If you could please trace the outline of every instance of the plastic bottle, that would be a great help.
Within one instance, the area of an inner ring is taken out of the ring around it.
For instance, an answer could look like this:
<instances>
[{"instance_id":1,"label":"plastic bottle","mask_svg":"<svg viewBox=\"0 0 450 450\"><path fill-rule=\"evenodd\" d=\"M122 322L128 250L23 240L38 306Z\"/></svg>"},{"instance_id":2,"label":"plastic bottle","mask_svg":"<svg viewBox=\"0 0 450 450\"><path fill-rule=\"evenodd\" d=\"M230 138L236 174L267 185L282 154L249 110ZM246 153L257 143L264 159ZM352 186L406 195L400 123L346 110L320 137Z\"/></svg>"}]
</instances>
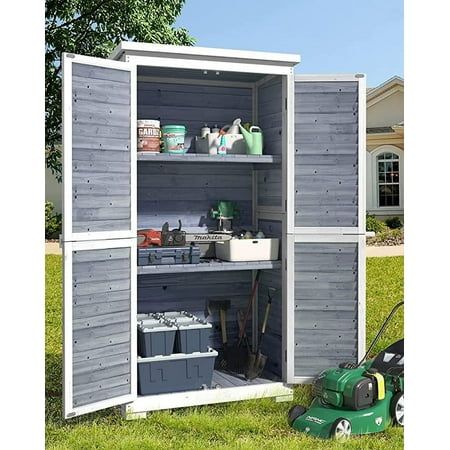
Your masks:
<instances>
[{"instance_id":1,"label":"plastic bottle","mask_svg":"<svg viewBox=\"0 0 450 450\"><path fill-rule=\"evenodd\" d=\"M201 130L201 136L202 138L207 136L207 135L211 133L211 130L205 122L203 129L202 127Z\"/></svg>"}]
</instances>

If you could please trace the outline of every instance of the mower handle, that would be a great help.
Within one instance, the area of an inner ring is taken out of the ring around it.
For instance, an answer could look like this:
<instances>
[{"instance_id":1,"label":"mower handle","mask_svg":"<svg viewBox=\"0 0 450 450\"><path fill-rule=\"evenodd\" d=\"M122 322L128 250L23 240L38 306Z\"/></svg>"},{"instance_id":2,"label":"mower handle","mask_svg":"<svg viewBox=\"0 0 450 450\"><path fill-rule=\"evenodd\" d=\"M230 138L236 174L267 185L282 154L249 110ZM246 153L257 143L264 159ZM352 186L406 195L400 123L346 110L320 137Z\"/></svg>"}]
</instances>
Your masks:
<instances>
[{"instance_id":1,"label":"mower handle","mask_svg":"<svg viewBox=\"0 0 450 450\"><path fill-rule=\"evenodd\" d=\"M372 350L375 344L376 344L386 328L393 316L400 307L404 305L404 301L402 299L402 301L395 305L385 320L381 328L372 342L369 347L369 348L364 356L360 361L357 366L358 367L362 365L364 361L365 361Z\"/></svg>"}]
</instances>

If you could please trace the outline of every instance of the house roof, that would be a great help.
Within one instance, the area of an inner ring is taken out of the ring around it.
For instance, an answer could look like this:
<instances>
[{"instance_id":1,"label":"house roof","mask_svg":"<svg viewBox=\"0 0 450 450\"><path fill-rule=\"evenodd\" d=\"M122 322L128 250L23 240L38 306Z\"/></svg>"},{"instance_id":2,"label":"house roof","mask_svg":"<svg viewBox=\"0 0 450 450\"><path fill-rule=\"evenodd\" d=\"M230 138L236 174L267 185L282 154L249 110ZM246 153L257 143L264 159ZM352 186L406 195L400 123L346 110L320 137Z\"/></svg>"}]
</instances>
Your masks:
<instances>
[{"instance_id":1,"label":"house roof","mask_svg":"<svg viewBox=\"0 0 450 450\"><path fill-rule=\"evenodd\" d=\"M404 86L404 79L398 76L394 76L377 86L373 88L367 90L367 107L372 106L382 100L398 92L403 92Z\"/></svg>"},{"instance_id":2,"label":"house roof","mask_svg":"<svg viewBox=\"0 0 450 450\"><path fill-rule=\"evenodd\" d=\"M391 125L393 126L370 127L366 128L366 132L368 135L385 134L387 133L392 134L403 134L404 130L404 121L402 121L397 124Z\"/></svg>"},{"instance_id":3,"label":"house roof","mask_svg":"<svg viewBox=\"0 0 450 450\"><path fill-rule=\"evenodd\" d=\"M393 133L394 131L395 130L391 127L371 127L366 129L367 133L370 134L389 133Z\"/></svg>"}]
</instances>

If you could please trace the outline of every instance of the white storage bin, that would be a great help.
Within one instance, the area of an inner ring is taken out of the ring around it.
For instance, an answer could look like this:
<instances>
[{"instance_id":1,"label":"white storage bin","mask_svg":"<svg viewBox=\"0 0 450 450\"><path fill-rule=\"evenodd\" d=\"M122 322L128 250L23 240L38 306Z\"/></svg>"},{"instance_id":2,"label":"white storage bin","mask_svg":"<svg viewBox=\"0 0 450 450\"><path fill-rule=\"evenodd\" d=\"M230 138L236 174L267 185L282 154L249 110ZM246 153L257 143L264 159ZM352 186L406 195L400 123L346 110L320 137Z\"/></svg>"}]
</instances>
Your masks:
<instances>
[{"instance_id":1,"label":"white storage bin","mask_svg":"<svg viewBox=\"0 0 450 450\"><path fill-rule=\"evenodd\" d=\"M219 133L211 133L203 137L196 137L196 153L208 154L217 154L219 142L220 140ZM245 142L242 134L224 134L225 141L225 145L227 150L227 154L247 154L247 145Z\"/></svg>"},{"instance_id":2,"label":"white storage bin","mask_svg":"<svg viewBox=\"0 0 450 450\"><path fill-rule=\"evenodd\" d=\"M262 239L233 239L223 242L216 242L215 246L217 258L227 261L250 261L273 260L278 260L279 250L279 238L264 238Z\"/></svg>"}]
</instances>

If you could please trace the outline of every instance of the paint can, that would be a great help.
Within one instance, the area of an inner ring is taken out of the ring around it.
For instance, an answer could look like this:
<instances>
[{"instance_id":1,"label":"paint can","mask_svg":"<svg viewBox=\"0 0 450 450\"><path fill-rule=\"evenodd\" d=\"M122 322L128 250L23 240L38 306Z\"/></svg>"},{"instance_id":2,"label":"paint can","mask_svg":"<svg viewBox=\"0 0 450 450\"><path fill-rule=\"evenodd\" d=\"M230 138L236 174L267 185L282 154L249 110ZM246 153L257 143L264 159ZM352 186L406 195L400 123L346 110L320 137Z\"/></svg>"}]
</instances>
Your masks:
<instances>
[{"instance_id":1,"label":"paint can","mask_svg":"<svg viewBox=\"0 0 450 450\"><path fill-rule=\"evenodd\" d=\"M182 125L166 125L162 127L162 132L164 147L164 152L167 153L184 154L187 150L184 144L186 131L186 127Z\"/></svg>"},{"instance_id":2,"label":"paint can","mask_svg":"<svg viewBox=\"0 0 450 450\"><path fill-rule=\"evenodd\" d=\"M138 151L155 152L160 152L160 120L146 120L137 120L137 147Z\"/></svg>"}]
</instances>

